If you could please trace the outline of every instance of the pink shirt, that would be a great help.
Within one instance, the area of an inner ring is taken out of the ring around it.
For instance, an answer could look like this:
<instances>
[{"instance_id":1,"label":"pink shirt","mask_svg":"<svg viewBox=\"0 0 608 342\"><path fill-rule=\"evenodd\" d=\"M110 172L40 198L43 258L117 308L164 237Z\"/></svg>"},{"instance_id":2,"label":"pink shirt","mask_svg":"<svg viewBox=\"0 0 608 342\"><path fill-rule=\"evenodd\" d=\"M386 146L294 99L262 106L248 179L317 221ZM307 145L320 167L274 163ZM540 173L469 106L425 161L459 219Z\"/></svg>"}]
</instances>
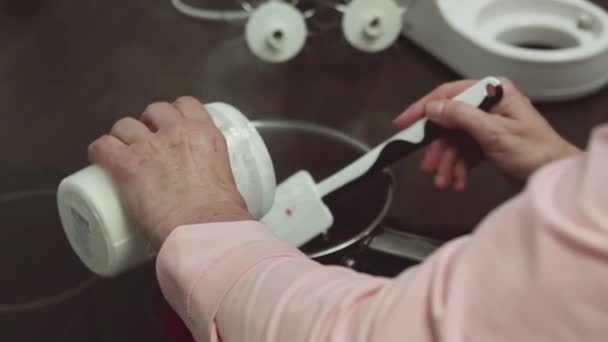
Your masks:
<instances>
[{"instance_id":1,"label":"pink shirt","mask_svg":"<svg viewBox=\"0 0 608 342\"><path fill-rule=\"evenodd\" d=\"M373 277L343 268L322 266L275 238L265 226L255 222L219 223L178 227L162 246L157 262L158 276L163 293L199 341L287 341L291 342L318 341L413 341L417 342L434 341L608 341L608 183L608 126L595 131L588 153L547 166L532 176L525 191L492 212L472 234L447 244L421 265L407 270L395 279Z\"/></svg>"}]
</instances>

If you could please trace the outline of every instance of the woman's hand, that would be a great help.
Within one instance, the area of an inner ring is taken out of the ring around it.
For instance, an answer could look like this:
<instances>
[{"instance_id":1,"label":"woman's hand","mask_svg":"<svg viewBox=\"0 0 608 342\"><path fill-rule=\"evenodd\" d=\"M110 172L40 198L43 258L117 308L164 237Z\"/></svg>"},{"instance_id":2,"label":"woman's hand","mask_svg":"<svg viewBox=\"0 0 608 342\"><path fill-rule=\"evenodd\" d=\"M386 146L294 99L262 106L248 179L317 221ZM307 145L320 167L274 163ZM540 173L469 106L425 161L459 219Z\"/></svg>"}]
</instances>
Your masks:
<instances>
[{"instance_id":1,"label":"woman's hand","mask_svg":"<svg viewBox=\"0 0 608 342\"><path fill-rule=\"evenodd\" d=\"M133 118L124 118L116 123L109 134L101 137L89 146L89 158L91 162L99 164L111 173L118 187L125 206L147 236L159 248L171 231L180 225L215 222L248 220L252 218L242 197L236 187L231 171L225 139L199 100L189 97L183 97L172 103L156 103L148 106L139 121Z\"/></svg>"},{"instance_id":2,"label":"woman's hand","mask_svg":"<svg viewBox=\"0 0 608 342\"><path fill-rule=\"evenodd\" d=\"M474 84L475 80L467 80L444 84L411 106L393 122L403 130L421 118L426 116L432 121L444 127L467 132L468 138L445 138L437 140L427 147L422 165L423 172L435 176L435 186L443 190L452 186L458 191L464 191L467 186L469 169L485 157L492 162L508 176L519 179L525 179L537 169L548 163L577 153L579 150L560 136L533 106L529 100L509 80L501 79L504 95L502 101L493 108L492 113L487 113L465 103L449 100Z\"/></svg>"}]
</instances>

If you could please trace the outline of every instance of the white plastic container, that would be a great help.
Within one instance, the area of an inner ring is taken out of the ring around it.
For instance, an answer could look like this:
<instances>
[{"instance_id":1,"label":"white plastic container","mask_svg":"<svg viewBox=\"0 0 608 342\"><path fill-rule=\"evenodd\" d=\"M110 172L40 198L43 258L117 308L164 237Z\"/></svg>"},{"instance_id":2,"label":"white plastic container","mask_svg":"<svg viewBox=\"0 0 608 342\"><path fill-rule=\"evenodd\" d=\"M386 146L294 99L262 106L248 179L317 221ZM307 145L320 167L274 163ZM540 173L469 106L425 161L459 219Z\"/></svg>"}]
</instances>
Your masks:
<instances>
[{"instance_id":1,"label":"white plastic container","mask_svg":"<svg viewBox=\"0 0 608 342\"><path fill-rule=\"evenodd\" d=\"M598 5L586 0L399 0L407 9L404 18L403 34L444 63L463 76L476 79L489 74L505 76L513 80L526 95L537 101L564 101L579 98L593 93L608 85L608 13Z\"/></svg>"},{"instance_id":2,"label":"white plastic container","mask_svg":"<svg viewBox=\"0 0 608 342\"><path fill-rule=\"evenodd\" d=\"M109 173L97 165L92 165L69 176L62 181L59 187L57 197L60 216L65 232L72 247L85 265L95 273L104 276L114 276L153 258L156 252L141 234L122 206L118 192ZM261 137L245 116L232 106L221 103L214 103L205 106L215 123L226 137L232 170L238 189L243 196L250 212L255 218L262 218L273 204L276 182L271 158Z\"/></svg>"}]
</instances>

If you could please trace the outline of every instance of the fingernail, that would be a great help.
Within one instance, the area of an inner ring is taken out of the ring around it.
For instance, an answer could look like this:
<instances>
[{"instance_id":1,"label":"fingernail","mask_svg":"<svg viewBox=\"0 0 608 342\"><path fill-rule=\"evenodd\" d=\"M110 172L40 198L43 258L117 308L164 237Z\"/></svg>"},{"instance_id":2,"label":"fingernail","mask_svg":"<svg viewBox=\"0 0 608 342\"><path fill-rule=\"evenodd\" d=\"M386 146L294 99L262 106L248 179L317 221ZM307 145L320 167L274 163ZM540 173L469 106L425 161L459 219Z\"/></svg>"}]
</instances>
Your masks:
<instances>
[{"instance_id":1,"label":"fingernail","mask_svg":"<svg viewBox=\"0 0 608 342\"><path fill-rule=\"evenodd\" d=\"M443 113L443 111L445 107L445 101L431 101L433 102L429 102L426 106L426 113L428 117L432 119L436 119L440 117Z\"/></svg>"}]
</instances>

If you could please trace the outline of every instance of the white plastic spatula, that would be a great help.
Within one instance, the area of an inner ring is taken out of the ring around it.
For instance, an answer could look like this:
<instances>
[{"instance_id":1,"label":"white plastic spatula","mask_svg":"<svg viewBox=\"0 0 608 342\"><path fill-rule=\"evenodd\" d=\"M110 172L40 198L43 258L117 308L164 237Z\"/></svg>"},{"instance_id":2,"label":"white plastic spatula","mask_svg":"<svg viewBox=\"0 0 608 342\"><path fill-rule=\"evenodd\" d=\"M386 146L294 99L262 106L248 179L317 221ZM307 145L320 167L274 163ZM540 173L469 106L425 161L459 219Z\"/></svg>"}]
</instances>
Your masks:
<instances>
[{"instance_id":1,"label":"white plastic spatula","mask_svg":"<svg viewBox=\"0 0 608 342\"><path fill-rule=\"evenodd\" d=\"M330 210L322 200L325 196L358 179L371 173L379 171L447 133L445 129L423 118L405 130L400 132L341 170L317 184L309 172L303 170L296 173L279 185L277 189L273 206L267 215L260 220L272 229L274 235L296 247L299 247L325 231L333 225L334 219ZM466 90L452 100L461 101L483 109L488 110L502 99L502 90L500 81L493 77L487 77Z\"/></svg>"}]
</instances>

